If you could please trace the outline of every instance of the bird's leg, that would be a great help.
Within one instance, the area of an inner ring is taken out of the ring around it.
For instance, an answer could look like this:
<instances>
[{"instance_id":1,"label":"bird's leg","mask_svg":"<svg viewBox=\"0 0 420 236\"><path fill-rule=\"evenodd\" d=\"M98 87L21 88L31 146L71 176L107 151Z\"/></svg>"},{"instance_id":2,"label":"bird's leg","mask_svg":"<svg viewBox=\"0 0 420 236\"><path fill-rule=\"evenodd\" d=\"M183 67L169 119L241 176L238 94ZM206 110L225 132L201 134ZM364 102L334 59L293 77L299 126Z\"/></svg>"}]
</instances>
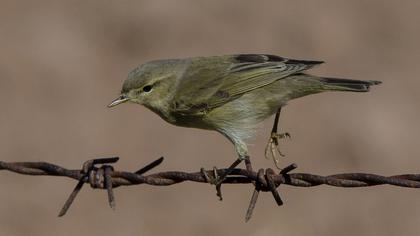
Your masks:
<instances>
[{"instance_id":1,"label":"bird's leg","mask_svg":"<svg viewBox=\"0 0 420 236\"><path fill-rule=\"evenodd\" d=\"M271 133L268 143L265 149L265 157L268 159L272 159L277 168L281 169L279 166L279 156L283 157L285 156L281 151L279 145L279 140L285 138L289 138L291 137L289 133L285 132L286 133L278 133L278 127L279 119L281 111L281 106L276 113Z\"/></svg>"}]
</instances>

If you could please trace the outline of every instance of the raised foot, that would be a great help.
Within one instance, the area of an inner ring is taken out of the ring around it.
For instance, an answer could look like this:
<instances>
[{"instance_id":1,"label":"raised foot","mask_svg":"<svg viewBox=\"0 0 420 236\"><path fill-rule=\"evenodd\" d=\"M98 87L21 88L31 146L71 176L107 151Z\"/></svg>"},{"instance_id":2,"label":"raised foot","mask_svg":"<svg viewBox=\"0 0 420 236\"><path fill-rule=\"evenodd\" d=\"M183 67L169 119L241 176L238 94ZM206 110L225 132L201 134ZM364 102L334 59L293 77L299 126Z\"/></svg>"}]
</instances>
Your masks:
<instances>
[{"instance_id":1,"label":"raised foot","mask_svg":"<svg viewBox=\"0 0 420 236\"><path fill-rule=\"evenodd\" d=\"M279 165L280 161L279 156L284 157L285 155L281 152L279 144L280 139L288 138L292 138L288 132L282 133L280 133L272 132L266 147L265 150L265 155L266 159L272 159L275 165L278 169L281 169Z\"/></svg>"}]
</instances>

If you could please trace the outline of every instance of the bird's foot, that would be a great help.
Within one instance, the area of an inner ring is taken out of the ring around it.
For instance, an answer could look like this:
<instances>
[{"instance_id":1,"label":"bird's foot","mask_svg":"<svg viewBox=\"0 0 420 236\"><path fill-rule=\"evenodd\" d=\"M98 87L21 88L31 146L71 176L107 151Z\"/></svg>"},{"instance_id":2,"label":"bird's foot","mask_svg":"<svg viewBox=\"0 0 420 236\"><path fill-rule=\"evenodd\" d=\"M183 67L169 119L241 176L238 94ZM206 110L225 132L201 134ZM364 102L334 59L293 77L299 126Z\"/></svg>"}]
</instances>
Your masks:
<instances>
[{"instance_id":1,"label":"bird's foot","mask_svg":"<svg viewBox=\"0 0 420 236\"><path fill-rule=\"evenodd\" d=\"M291 138L290 134L286 132L284 133L280 133L272 132L266 147L265 150L265 155L266 159L272 159L274 163L278 169L282 169L279 167L280 161L279 156L284 157L285 155L281 152L279 143L280 139L289 138Z\"/></svg>"},{"instance_id":2,"label":"bird's foot","mask_svg":"<svg viewBox=\"0 0 420 236\"><path fill-rule=\"evenodd\" d=\"M215 167L213 167L213 176L210 176L207 171L206 171L204 167L200 168L200 171L207 183L213 184L212 185L216 183L218 178L217 168Z\"/></svg>"},{"instance_id":3,"label":"bird's foot","mask_svg":"<svg viewBox=\"0 0 420 236\"><path fill-rule=\"evenodd\" d=\"M219 176L217 167L213 167L213 171L212 176L209 175L207 171L203 168L200 169L201 174L202 174L206 181L206 182L216 186L216 194L221 202L223 199L221 191L221 187L222 183L226 178L227 176L222 177L222 178Z\"/></svg>"},{"instance_id":4,"label":"bird's foot","mask_svg":"<svg viewBox=\"0 0 420 236\"><path fill-rule=\"evenodd\" d=\"M215 167L213 167L213 175L211 178L205 169L201 167L200 171L207 182L211 184L216 186L216 191L220 201L224 200L223 199L221 189L222 184L226 179L243 160L246 160L247 164L248 162L250 167L249 157L245 157L243 158L239 158L232 163L228 168L223 171L221 175L218 174L219 170Z\"/></svg>"}]
</instances>

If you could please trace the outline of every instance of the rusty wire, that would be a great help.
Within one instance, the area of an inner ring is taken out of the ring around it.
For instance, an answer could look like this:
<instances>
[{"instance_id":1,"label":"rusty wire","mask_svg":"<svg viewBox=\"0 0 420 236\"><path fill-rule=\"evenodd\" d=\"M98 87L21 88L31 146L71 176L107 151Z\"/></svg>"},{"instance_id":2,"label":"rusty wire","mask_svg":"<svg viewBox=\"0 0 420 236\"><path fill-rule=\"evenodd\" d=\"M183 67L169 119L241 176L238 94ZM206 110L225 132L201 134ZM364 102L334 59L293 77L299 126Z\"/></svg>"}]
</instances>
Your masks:
<instances>
[{"instance_id":1,"label":"rusty wire","mask_svg":"<svg viewBox=\"0 0 420 236\"><path fill-rule=\"evenodd\" d=\"M115 208L115 200L113 192L113 188L124 186L143 184L158 186L165 186L180 183L186 181L205 183L210 182L209 178L214 178L228 170L226 169L203 170L191 173L178 171L169 171L156 173L148 175L143 175L163 162L163 157L160 158L134 172L120 171L116 171L110 164L118 161L119 157L110 157L90 160L84 163L81 169L68 169L54 164L43 162L4 162L0 161L0 170L6 170L25 175L37 175L60 176L71 178L79 181L58 215L63 216L67 211L80 190L85 183L89 183L92 188L106 189L108 194L108 200L111 208ZM260 191L271 192L277 204L282 206L283 202L277 190L281 184L300 187L311 187L321 185L328 185L338 187L363 187L381 185L385 184L402 187L415 188L420 188L420 174L408 174L389 176L388 177L374 174L362 173L345 173L326 176L304 173L289 173L298 167L293 163L277 173L270 169L254 171L250 168L244 169L235 169L223 182L223 184L254 184L254 191L244 220L248 221L251 217ZM218 191L220 199L222 193Z\"/></svg>"}]
</instances>

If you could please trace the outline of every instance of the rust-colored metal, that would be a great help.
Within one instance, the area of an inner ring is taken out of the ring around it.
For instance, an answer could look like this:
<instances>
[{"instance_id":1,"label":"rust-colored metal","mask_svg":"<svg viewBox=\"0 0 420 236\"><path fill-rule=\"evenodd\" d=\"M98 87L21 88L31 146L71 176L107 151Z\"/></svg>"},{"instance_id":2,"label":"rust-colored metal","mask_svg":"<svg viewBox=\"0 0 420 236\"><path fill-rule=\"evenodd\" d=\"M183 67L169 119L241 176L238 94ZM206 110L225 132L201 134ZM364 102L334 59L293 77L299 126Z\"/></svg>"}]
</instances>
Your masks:
<instances>
[{"instance_id":1,"label":"rust-colored metal","mask_svg":"<svg viewBox=\"0 0 420 236\"><path fill-rule=\"evenodd\" d=\"M58 216L63 216L67 211L84 184L88 183L94 188L107 189L109 205L113 208L115 207L115 199L113 191L114 187L144 184L159 186L166 186L188 181L203 183L209 183L209 176L224 176L229 169L202 170L198 172L167 171L147 175L143 175L163 162L163 157L156 160L135 172L117 171L109 164L114 163L118 161L118 157L89 160L83 164L82 168L77 170L65 168L54 164L43 162L4 162L0 161L0 170L6 170L21 174L30 175L38 175L61 176L76 179L78 183L64 205ZM278 188L281 184L286 185L300 187L311 187L321 185L328 185L338 187L364 187L388 184L389 185L412 188L420 188L420 174L408 174L389 176L388 177L374 174L362 173L347 173L325 176L303 173L288 173L298 167L294 164L290 165L276 174L272 169L253 171L249 163L246 164L247 169L241 169L237 168L232 171L223 182L223 184L253 184L255 187L251 201L246 214L246 222L251 218L252 212L255 207L260 191L267 191L271 192L278 205L284 204L278 192ZM102 165L98 167L95 165Z\"/></svg>"}]
</instances>

